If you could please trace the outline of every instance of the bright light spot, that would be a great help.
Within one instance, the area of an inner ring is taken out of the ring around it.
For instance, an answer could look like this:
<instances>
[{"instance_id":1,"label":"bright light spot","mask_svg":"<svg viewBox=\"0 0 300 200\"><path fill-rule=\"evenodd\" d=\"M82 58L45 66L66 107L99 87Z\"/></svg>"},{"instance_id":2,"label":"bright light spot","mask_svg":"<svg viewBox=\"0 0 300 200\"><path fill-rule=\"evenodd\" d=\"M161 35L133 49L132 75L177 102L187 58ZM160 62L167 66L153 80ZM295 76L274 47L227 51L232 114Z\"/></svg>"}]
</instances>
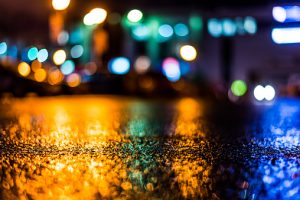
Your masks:
<instances>
[{"instance_id":1,"label":"bright light spot","mask_svg":"<svg viewBox=\"0 0 300 200\"><path fill-rule=\"evenodd\" d=\"M140 74L144 74L145 73L149 70L151 65L151 61L149 57L145 56L141 56L137 58L134 65L136 72Z\"/></svg>"},{"instance_id":2,"label":"bright light spot","mask_svg":"<svg viewBox=\"0 0 300 200\"><path fill-rule=\"evenodd\" d=\"M36 71L34 75L35 80L38 82L42 82L46 79L47 75L46 70L45 70L41 68L37 70Z\"/></svg>"},{"instance_id":3,"label":"bright light spot","mask_svg":"<svg viewBox=\"0 0 300 200\"><path fill-rule=\"evenodd\" d=\"M75 68L75 65L73 61L69 60L65 61L61 66L61 71L64 75L68 75L74 72Z\"/></svg>"},{"instance_id":4,"label":"bright light spot","mask_svg":"<svg viewBox=\"0 0 300 200\"><path fill-rule=\"evenodd\" d=\"M89 13L85 15L83 21L85 25L90 26L95 24L94 21L93 15L90 13Z\"/></svg>"},{"instance_id":5,"label":"bright light spot","mask_svg":"<svg viewBox=\"0 0 300 200\"><path fill-rule=\"evenodd\" d=\"M174 32L172 27L170 25L166 24L162 25L161 25L158 30L159 34L163 37L166 38L168 38L172 36Z\"/></svg>"},{"instance_id":6,"label":"bright light spot","mask_svg":"<svg viewBox=\"0 0 300 200\"><path fill-rule=\"evenodd\" d=\"M93 23L98 24L103 23L106 18L107 16L107 11L101 8L95 8L91 10L90 13L92 13L94 17L95 22Z\"/></svg>"},{"instance_id":7,"label":"bright light spot","mask_svg":"<svg viewBox=\"0 0 300 200\"><path fill-rule=\"evenodd\" d=\"M223 31L224 36L234 36L237 30L237 27L233 20L229 19L225 19L222 21Z\"/></svg>"},{"instance_id":8,"label":"bright light spot","mask_svg":"<svg viewBox=\"0 0 300 200\"><path fill-rule=\"evenodd\" d=\"M72 47L70 53L72 58L78 58L82 56L84 52L84 49L82 45L76 45Z\"/></svg>"},{"instance_id":9,"label":"bright light spot","mask_svg":"<svg viewBox=\"0 0 300 200\"><path fill-rule=\"evenodd\" d=\"M55 10L66 10L64 9L68 8L69 4L70 4L70 0L52 0L52 5Z\"/></svg>"},{"instance_id":10,"label":"bright light spot","mask_svg":"<svg viewBox=\"0 0 300 200\"><path fill-rule=\"evenodd\" d=\"M257 25L256 20L252 17L246 17L244 23L244 28L247 33L251 34L255 34L257 31Z\"/></svg>"},{"instance_id":11,"label":"bright light spot","mask_svg":"<svg viewBox=\"0 0 300 200\"><path fill-rule=\"evenodd\" d=\"M139 40L137 41L142 41L148 39L150 36L150 29L145 25L139 25L134 27L133 27L132 31L134 39Z\"/></svg>"},{"instance_id":12,"label":"bright light spot","mask_svg":"<svg viewBox=\"0 0 300 200\"><path fill-rule=\"evenodd\" d=\"M197 55L197 50L195 49L196 48L190 45L185 45L181 47L180 50L180 55L182 58L183 59L187 61L192 61L196 59Z\"/></svg>"},{"instance_id":13,"label":"bright light spot","mask_svg":"<svg viewBox=\"0 0 300 200\"><path fill-rule=\"evenodd\" d=\"M42 68L42 63L37 60L33 61L31 64L31 68L33 72L35 72L39 69Z\"/></svg>"},{"instance_id":14,"label":"bright light spot","mask_svg":"<svg viewBox=\"0 0 300 200\"><path fill-rule=\"evenodd\" d=\"M246 83L242 80L235 80L232 84L231 86L231 90L234 95L239 97L244 95L247 91L247 87Z\"/></svg>"},{"instance_id":15,"label":"bright light spot","mask_svg":"<svg viewBox=\"0 0 300 200\"><path fill-rule=\"evenodd\" d=\"M25 77L29 75L31 71L29 64L25 63L26 62L21 62L18 66L18 70L19 74Z\"/></svg>"},{"instance_id":16,"label":"bright light spot","mask_svg":"<svg viewBox=\"0 0 300 200\"><path fill-rule=\"evenodd\" d=\"M59 45L64 45L68 42L69 38L69 35L67 31L62 31L58 36L57 41Z\"/></svg>"},{"instance_id":17,"label":"bright light spot","mask_svg":"<svg viewBox=\"0 0 300 200\"><path fill-rule=\"evenodd\" d=\"M285 6L280 8L283 9L284 9L285 13L285 20L282 22L299 22L300 20L300 7L298 6L292 5L294 6ZM283 17L282 18L283 20Z\"/></svg>"},{"instance_id":18,"label":"bright light spot","mask_svg":"<svg viewBox=\"0 0 300 200\"><path fill-rule=\"evenodd\" d=\"M0 55L5 54L7 51L7 44L5 42L1 42L0 45Z\"/></svg>"},{"instance_id":19,"label":"bright light spot","mask_svg":"<svg viewBox=\"0 0 300 200\"><path fill-rule=\"evenodd\" d=\"M84 24L89 26L92 25L100 24L104 22L107 16L107 11L101 8L96 8L92 10L87 14L86 14L83 20Z\"/></svg>"},{"instance_id":20,"label":"bright light spot","mask_svg":"<svg viewBox=\"0 0 300 200\"><path fill-rule=\"evenodd\" d=\"M29 49L27 55L28 59L31 61L35 60L36 58L37 60L38 52L39 52L37 48L35 47L33 47Z\"/></svg>"},{"instance_id":21,"label":"bright light spot","mask_svg":"<svg viewBox=\"0 0 300 200\"><path fill-rule=\"evenodd\" d=\"M121 75L128 73L130 69L130 62L127 58L123 57L120 57L112 59L109 63L109 69L111 73Z\"/></svg>"},{"instance_id":22,"label":"bright light spot","mask_svg":"<svg viewBox=\"0 0 300 200\"><path fill-rule=\"evenodd\" d=\"M95 74L96 73L98 68L96 63L94 62L90 62L86 64L85 67L84 72L85 74L90 76L91 75Z\"/></svg>"},{"instance_id":23,"label":"bright light spot","mask_svg":"<svg viewBox=\"0 0 300 200\"><path fill-rule=\"evenodd\" d=\"M220 37L222 35L222 31L223 31L222 25L218 19L209 19L208 22L208 31L210 34L211 35L214 37Z\"/></svg>"},{"instance_id":24,"label":"bright light spot","mask_svg":"<svg viewBox=\"0 0 300 200\"><path fill-rule=\"evenodd\" d=\"M284 22L286 19L287 15L286 10L282 7L277 7L279 6L275 7L274 7L272 11L273 18L277 21L280 22Z\"/></svg>"},{"instance_id":25,"label":"bright light spot","mask_svg":"<svg viewBox=\"0 0 300 200\"><path fill-rule=\"evenodd\" d=\"M37 57L38 61L42 63L43 62L45 62L48 58L48 51L46 49L42 49L38 52Z\"/></svg>"},{"instance_id":26,"label":"bright light spot","mask_svg":"<svg viewBox=\"0 0 300 200\"><path fill-rule=\"evenodd\" d=\"M69 87L78 87L76 86L80 85L81 81L81 78L79 74L75 73L74 73L70 75L69 75L66 80Z\"/></svg>"},{"instance_id":27,"label":"bright light spot","mask_svg":"<svg viewBox=\"0 0 300 200\"><path fill-rule=\"evenodd\" d=\"M179 23L180 24L176 24L174 28L175 34L178 36L183 37L188 35L189 34L189 30L187 26L185 24Z\"/></svg>"},{"instance_id":28,"label":"bright light spot","mask_svg":"<svg viewBox=\"0 0 300 200\"><path fill-rule=\"evenodd\" d=\"M143 13L139 10L136 9L132 10L128 13L127 18L130 22L136 23L140 21L143 17Z\"/></svg>"},{"instance_id":29,"label":"bright light spot","mask_svg":"<svg viewBox=\"0 0 300 200\"><path fill-rule=\"evenodd\" d=\"M259 85L255 87L254 92L254 96L256 100L261 101L265 98L265 88L263 86Z\"/></svg>"},{"instance_id":30,"label":"bright light spot","mask_svg":"<svg viewBox=\"0 0 300 200\"><path fill-rule=\"evenodd\" d=\"M268 85L264 88L265 98L266 100L270 101L274 99L276 94L274 87L270 86L272 85Z\"/></svg>"},{"instance_id":31,"label":"bright light spot","mask_svg":"<svg viewBox=\"0 0 300 200\"><path fill-rule=\"evenodd\" d=\"M293 28L274 28L272 31L272 38L275 43L280 44L287 44L296 43L300 43L300 27L297 27Z\"/></svg>"},{"instance_id":32,"label":"bright light spot","mask_svg":"<svg viewBox=\"0 0 300 200\"><path fill-rule=\"evenodd\" d=\"M64 77L60 70L56 68L53 69L52 68L49 72L48 79L49 84L52 85L56 85L62 82L62 81Z\"/></svg>"},{"instance_id":33,"label":"bright light spot","mask_svg":"<svg viewBox=\"0 0 300 200\"><path fill-rule=\"evenodd\" d=\"M177 59L170 57L168 58L167 58L163 61L162 66L164 75L166 76L169 81L174 82L178 81L181 78L180 65Z\"/></svg>"},{"instance_id":34,"label":"bright light spot","mask_svg":"<svg viewBox=\"0 0 300 200\"><path fill-rule=\"evenodd\" d=\"M53 60L54 64L59 65L63 64L65 62L66 58L66 52L63 50L58 50L54 52L53 56Z\"/></svg>"}]
</instances>

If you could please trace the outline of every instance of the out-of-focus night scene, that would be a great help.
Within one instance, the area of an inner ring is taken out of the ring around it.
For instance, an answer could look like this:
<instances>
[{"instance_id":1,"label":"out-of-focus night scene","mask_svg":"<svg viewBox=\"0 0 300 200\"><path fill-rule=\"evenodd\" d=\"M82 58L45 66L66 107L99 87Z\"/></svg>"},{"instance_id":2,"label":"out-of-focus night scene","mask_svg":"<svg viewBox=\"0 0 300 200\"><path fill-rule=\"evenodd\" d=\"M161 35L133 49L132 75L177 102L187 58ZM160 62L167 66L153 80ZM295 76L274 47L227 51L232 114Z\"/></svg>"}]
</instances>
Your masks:
<instances>
[{"instance_id":1,"label":"out-of-focus night scene","mask_svg":"<svg viewBox=\"0 0 300 200\"><path fill-rule=\"evenodd\" d=\"M256 200L300 200L300 2L295 1L247 0L156 0L0 0L0 200L49 200L151 199Z\"/></svg>"}]
</instances>

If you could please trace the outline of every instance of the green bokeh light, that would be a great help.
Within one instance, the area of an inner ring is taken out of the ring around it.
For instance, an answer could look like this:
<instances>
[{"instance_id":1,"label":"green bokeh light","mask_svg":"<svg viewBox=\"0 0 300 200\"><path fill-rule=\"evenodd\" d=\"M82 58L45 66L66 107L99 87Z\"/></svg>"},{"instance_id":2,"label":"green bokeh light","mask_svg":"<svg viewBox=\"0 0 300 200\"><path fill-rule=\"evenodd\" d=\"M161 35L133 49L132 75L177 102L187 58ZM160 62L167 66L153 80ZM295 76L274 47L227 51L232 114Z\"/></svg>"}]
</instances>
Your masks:
<instances>
[{"instance_id":1,"label":"green bokeh light","mask_svg":"<svg viewBox=\"0 0 300 200\"><path fill-rule=\"evenodd\" d=\"M245 94L247 91L247 87L246 83L242 80L236 80L232 83L231 88L231 90L234 95L239 97L245 95Z\"/></svg>"},{"instance_id":2,"label":"green bokeh light","mask_svg":"<svg viewBox=\"0 0 300 200\"><path fill-rule=\"evenodd\" d=\"M195 16L191 16L189 20L189 23L192 29L194 30L201 31L203 27L203 21L201 17L196 15Z\"/></svg>"}]
</instances>

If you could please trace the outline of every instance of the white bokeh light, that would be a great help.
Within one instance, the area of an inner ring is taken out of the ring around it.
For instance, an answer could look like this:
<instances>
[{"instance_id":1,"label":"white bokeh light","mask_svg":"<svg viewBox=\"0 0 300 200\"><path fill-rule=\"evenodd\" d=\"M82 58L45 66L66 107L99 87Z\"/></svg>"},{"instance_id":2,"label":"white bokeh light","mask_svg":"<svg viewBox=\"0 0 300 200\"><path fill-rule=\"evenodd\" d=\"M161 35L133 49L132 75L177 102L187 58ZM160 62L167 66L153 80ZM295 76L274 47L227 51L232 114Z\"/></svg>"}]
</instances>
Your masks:
<instances>
[{"instance_id":1,"label":"white bokeh light","mask_svg":"<svg viewBox=\"0 0 300 200\"><path fill-rule=\"evenodd\" d=\"M266 100L271 101L275 98L276 93L274 87L270 85L267 85L264 89L264 95Z\"/></svg>"},{"instance_id":2,"label":"white bokeh light","mask_svg":"<svg viewBox=\"0 0 300 200\"><path fill-rule=\"evenodd\" d=\"M264 92L265 88L263 86L259 85L255 87L254 92L254 96L256 100L261 101L265 98L265 96Z\"/></svg>"},{"instance_id":3,"label":"white bokeh light","mask_svg":"<svg viewBox=\"0 0 300 200\"><path fill-rule=\"evenodd\" d=\"M261 85L257 85L254 90L254 96L257 101L264 101L262 100L270 101L274 100L275 96L276 96L276 92L273 86L269 85L268 85L264 87Z\"/></svg>"},{"instance_id":4,"label":"white bokeh light","mask_svg":"<svg viewBox=\"0 0 300 200\"><path fill-rule=\"evenodd\" d=\"M287 15L286 10L282 7L277 6L273 8L272 13L274 19L279 22L284 22L286 19Z\"/></svg>"}]
</instances>

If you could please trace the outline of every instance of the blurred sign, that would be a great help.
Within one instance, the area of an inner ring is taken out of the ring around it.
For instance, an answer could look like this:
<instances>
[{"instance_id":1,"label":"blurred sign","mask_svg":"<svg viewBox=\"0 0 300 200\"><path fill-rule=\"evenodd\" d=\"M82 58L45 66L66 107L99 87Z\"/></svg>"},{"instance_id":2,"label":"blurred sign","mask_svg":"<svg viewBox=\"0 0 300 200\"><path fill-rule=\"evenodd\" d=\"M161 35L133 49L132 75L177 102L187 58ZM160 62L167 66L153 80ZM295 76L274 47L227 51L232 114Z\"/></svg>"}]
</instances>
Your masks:
<instances>
[{"instance_id":1,"label":"blurred sign","mask_svg":"<svg viewBox=\"0 0 300 200\"><path fill-rule=\"evenodd\" d=\"M281 23L290 22L299 22L300 20L300 7L298 6L277 6L273 8L272 13L274 20Z\"/></svg>"},{"instance_id":2,"label":"blurred sign","mask_svg":"<svg viewBox=\"0 0 300 200\"><path fill-rule=\"evenodd\" d=\"M233 19L228 18L220 19L212 18L208 20L207 26L209 34L214 37L219 37L223 36L228 37L232 37L238 35L242 35L249 34L251 35L256 33L257 31L257 24L256 20L252 17L248 16L248 17L243 18L237 17L239 18Z\"/></svg>"},{"instance_id":3,"label":"blurred sign","mask_svg":"<svg viewBox=\"0 0 300 200\"><path fill-rule=\"evenodd\" d=\"M295 27L295 22L300 22L300 7L295 5L291 5L293 6L277 6L273 7L272 13L274 21L287 25L283 28L284 27L276 27L272 29L272 34L271 32L272 40L277 44L287 44L300 43L300 27Z\"/></svg>"}]
</instances>

